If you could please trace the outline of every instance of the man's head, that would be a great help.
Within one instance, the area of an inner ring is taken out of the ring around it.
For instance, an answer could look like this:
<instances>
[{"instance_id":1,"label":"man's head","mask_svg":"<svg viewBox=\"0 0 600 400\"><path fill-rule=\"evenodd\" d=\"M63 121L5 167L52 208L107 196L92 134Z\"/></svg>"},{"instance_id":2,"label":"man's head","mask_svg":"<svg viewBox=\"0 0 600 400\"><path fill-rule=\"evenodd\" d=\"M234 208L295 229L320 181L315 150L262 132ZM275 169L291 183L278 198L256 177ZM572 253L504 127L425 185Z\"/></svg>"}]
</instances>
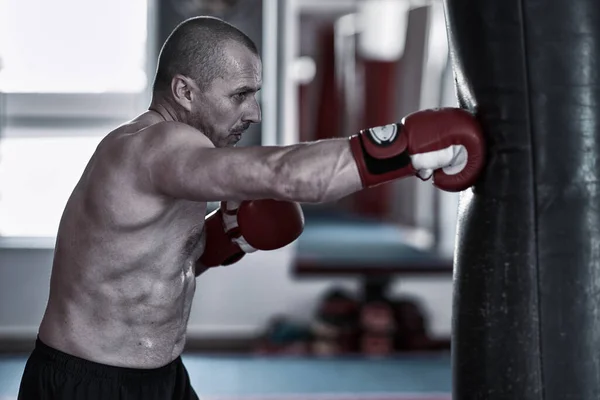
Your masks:
<instances>
[{"instance_id":1,"label":"man's head","mask_svg":"<svg viewBox=\"0 0 600 400\"><path fill-rule=\"evenodd\" d=\"M154 86L155 101L167 102L174 110L178 119L200 130L218 147L232 146L240 140L242 134L251 124L260 122L261 117L260 108L255 96L261 85L262 66L256 46L246 35L233 26L219 19L211 17L196 17L183 22L174 30L165 43L161 51Z\"/></svg>"}]
</instances>

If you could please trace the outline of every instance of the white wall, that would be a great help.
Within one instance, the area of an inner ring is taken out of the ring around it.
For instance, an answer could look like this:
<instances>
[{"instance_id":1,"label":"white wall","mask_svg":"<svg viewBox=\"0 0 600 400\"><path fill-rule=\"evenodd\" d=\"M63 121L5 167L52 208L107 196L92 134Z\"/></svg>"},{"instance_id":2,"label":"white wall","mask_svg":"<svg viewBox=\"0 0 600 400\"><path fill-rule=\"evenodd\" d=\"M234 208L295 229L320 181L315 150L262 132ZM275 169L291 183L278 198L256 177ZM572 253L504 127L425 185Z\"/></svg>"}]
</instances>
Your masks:
<instances>
[{"instance_id":1,"label":"white wall","mask_svg":"<svg viewBox=\"0 0 600 400\"><path fill-rule=\"evenodd\" d=\"M302 320L310 318L320 294L331 284L341 284L352 290L357 288L356 282L350 280L296 279L290 275L290 264L294 250L293 245L277 251L250 255L234 266L209 271L200 277L189 323L189 334L191 338L224 336L229 337L253 335L260 332L273 314L280 313ZM0 249L0 338L34 338L46 304L52 259L52 249L37 250L18 248ZM451 279L447 277L407 279L394 286L394 294L405 293L418 296L423 299L426 310L431 319L432 335L448 335L450 331L451 303Z\"/></svg>"}]
</instances>

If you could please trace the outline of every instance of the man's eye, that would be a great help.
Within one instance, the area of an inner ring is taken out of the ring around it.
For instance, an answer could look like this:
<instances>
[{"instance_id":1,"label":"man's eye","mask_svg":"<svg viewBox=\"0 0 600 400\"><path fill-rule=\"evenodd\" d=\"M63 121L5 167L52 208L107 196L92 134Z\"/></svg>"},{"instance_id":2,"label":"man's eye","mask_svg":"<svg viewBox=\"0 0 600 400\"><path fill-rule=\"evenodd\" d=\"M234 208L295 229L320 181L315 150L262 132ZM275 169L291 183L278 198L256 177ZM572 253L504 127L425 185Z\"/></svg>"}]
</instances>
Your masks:
<instances>
[{"instance_id":1,"label":"man's eye","mask_svg":"<svg viewBox=\"0 0 600 400\"><path fill-rule=\"evenodd\" d=\"M234 95L234 98L239 101L241 101L245 99L247 95L247 93L245 92L241 93L238 93Z\"/></svg>"}]
</instances>

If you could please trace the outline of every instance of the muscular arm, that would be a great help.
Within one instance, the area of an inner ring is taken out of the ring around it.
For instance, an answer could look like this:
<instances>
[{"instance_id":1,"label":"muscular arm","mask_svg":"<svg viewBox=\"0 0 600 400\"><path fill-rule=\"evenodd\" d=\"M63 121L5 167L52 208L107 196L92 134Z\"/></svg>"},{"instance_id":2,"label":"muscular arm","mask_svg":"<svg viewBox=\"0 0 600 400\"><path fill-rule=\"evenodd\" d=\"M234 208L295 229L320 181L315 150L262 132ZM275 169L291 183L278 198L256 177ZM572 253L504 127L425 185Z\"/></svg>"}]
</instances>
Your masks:
<instances>
[{"instance_id":1,"label":"muscular arm","mask_svg":"<svg viewBox=\"0 0 600 400\"><path fill-rule=\"evenodd\" d=\"M163 123L157 126L144 142L143 170L147 172L154 189L168 196L196 201L247 200L266 198L313 203L334 201L362 188L360 176L347 139L332 139L279 147L215 148L207 138L196 130L183 124L173 123Z\"/></svg>"}]
</instances>

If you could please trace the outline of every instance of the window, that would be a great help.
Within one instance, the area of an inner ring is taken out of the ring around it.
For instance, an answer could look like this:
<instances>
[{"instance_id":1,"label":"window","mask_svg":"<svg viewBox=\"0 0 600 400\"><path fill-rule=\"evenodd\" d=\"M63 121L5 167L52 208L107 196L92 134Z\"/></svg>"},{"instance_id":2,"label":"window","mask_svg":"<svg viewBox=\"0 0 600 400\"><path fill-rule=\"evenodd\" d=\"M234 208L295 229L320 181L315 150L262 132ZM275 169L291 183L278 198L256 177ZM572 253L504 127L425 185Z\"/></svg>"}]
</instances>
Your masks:
<instances>
[{"instance_id":1,"label":"window","mask_svg":"<svg viewBox=\"0 0 600 400\"><path fill-rule=\"evenodd\" d=\"M109 132L105 130L97 134L84 137L52 135L50 131L46 137L10 137L2 139L0 146L0 236L17 237L50 237L55 236L64 206L73 188L77 182L88 160L101 138L100 134Z\"/></svg>"},{"instance_id":2,"label":"window","mask_svg":"<svg viewBox=\"0 0 600 400\"><path fill-rule=\"evenodd\" d=\"M150 0L110 0L94 1L66 0L0 0L0 128L0 237L55 237L64 206L91 155L104 135L148 105L148 10Z\"/></svg>"},{"instance_id":3,"label":"window","mask_svg":"<svg viewBox=\"0 0 600 400\"><path fill-rule=\"evenodd\" d=\"M105 0L99 1L61 0L0 0L0 91L11 93L17 92L36 93L44 92L63 93L138 92L146 86L145 67L145 57L147 30L147 0Z\"/></svg>"}]
</instances>

